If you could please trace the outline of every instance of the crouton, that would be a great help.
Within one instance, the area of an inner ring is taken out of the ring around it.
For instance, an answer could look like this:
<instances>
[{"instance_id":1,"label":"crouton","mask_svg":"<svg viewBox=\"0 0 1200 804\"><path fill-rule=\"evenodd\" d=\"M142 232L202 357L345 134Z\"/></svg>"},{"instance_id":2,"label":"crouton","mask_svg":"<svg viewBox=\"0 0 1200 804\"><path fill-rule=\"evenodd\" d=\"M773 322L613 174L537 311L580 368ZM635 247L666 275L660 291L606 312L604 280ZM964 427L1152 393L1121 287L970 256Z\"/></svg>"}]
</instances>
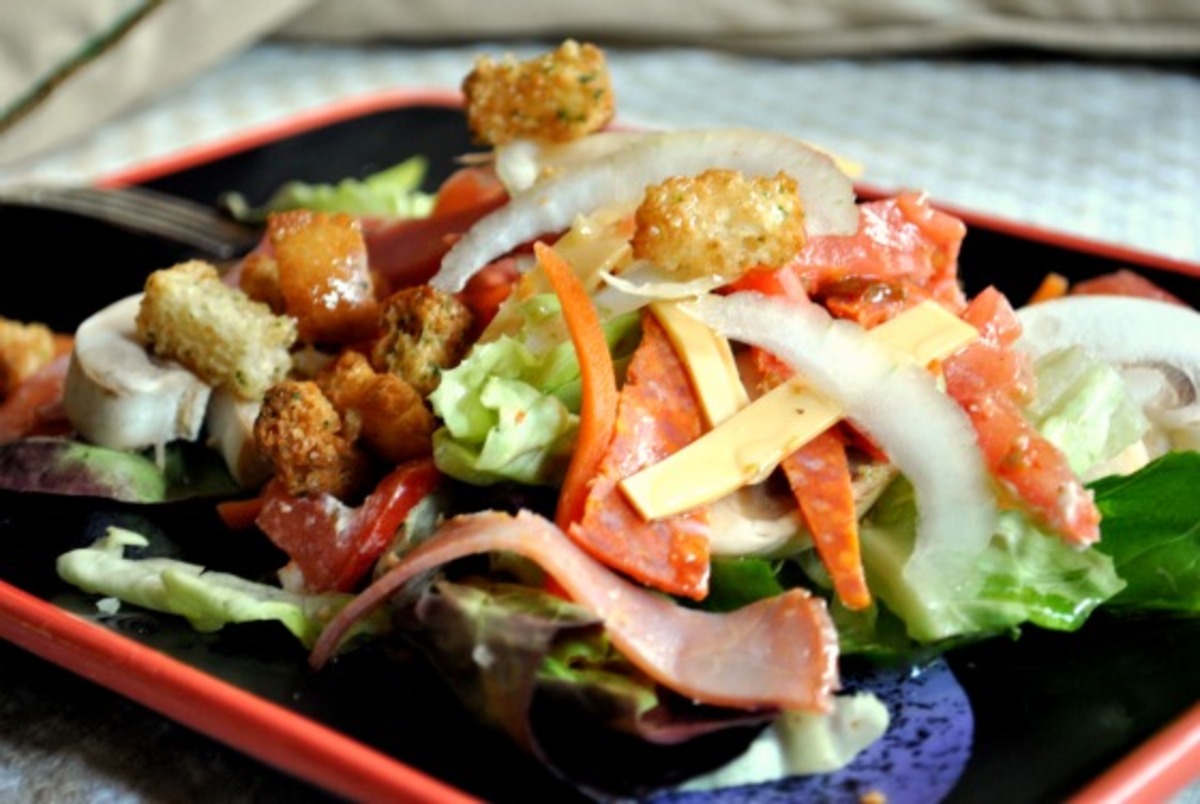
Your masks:
<instances>
[{"instance_id":1,"label":"crouton","mask_svg":"<svg viewBox=\"0 0 1200 804\"><path fill-rule=\"evenodd\" d=\"M437 387L441 370L456 366L469 348L473 317L468 308L454 296L424 285L400 290L383 301L381 316L383 333L375 342L371 352L371 362L376 371L393 373L403 379L425 397Z\"/></svg>"},{"instance_id":2,"label":"crouton","mask_svg":"<svg viewBox=\"0 0 1200 804\"><path fill-rule=\"evenodd\" d=\"M222 282L215 267L203 261L194 260L156 271L148 277L136 322L137 337L157 355L179 362L213 386L226 388L245 400L261 398L268 387L286 377L291 364L290 348L297 338L296 322L289 317L274 315L266 305L249 299L243 292Z\"/></svg>"},{"instance_id":3,"label":"crouton","mask_svg":"<svg viewBox=\"0 0 1200 804\"><path fill-rule=\"evenodd\" d=\"M276 478L295 496L327 493L345 501L359 494L369 485L373 468L371 458L355 444L352 435L345 433L341 416L315 382L286 380L271 387L267 392L254 426L255 441L273 467Z\"/></svg>"},{"instance_id":4,"label":"crouton","mask_svg":"<svg viewBox=\"0 0 1200 804\"><path fill-rule=\"evenodd\" d=\"M300 339L308 343L347 344L374 336L378 323L378 305L360 221L347 214L330 214L300 209L271 215L268 219L267 236L273 248L279 291L287 314L297 319Z\"/></svg>"},{"instance_id":5,"label":"crouton","mask_svg":"<svg viewBox=\"0 0 1200 804\"><path fill-rule=\"evenodd\" d=\"M246 256L242 263L239 278L239 286L251 299L267 304L275 314L281 315L286 313L286 303L281 292L279 283L278 264L272 256L258 251Z\"/></svg>"},{"instance_id":6,"label":"crouton","mask_svg":"<svg viewBox=\"0 0 1200 804\"><path fill-rule=\"evenodd\" d=\"M560 142L577 139L601 128L611 120L614 110L614 95L603 51L593 45L567 40L553 52L522 62L509 55L497 62L485 56L480 58L462 85L468 125L475 139L483 144L499 145L520 138L531 138Z\"/></svg>"},{"instance_id":7,"label":"crouton","mask_svg":"<svg viewBox=\"0 0 1200 804\"><path fill-rule=\"evenodd\" d=\"M431 454L435 422L421 395L409 384L394 374L376 372L362 353L346 350L331 367L318 376L317 382L326 396L342 415L348 431L353 429L369 451L386 462L394 464Z\"/></svg>"},{"instance_id":8,"label":"crouton","mask_svg":"<svg viewBox=\"0 0 1200 804\"><path fill-rule=\"evenodd\" d=\"M674 177L648 188L635 216L635 231L632 242L634 256L680 274L681 279L715 276L732 280L750 268L760 266L777 267L787 263L805 243L804 216L795 180L781 172L772 178L746 178L740 172L714 169L692 177Z\"/></svg>"},{"instance_id":9,"label":"crouton","mask_svg":"<svg viewBox=\"0 0 1200 804\"><path fill-rule=\"evenodd\" d=\"M25 323L0 317L0 400L2 400L27 378L39 369L53 360L56 354L55 334L45 325L37 322Z\"/></svg>"}]
</instances>

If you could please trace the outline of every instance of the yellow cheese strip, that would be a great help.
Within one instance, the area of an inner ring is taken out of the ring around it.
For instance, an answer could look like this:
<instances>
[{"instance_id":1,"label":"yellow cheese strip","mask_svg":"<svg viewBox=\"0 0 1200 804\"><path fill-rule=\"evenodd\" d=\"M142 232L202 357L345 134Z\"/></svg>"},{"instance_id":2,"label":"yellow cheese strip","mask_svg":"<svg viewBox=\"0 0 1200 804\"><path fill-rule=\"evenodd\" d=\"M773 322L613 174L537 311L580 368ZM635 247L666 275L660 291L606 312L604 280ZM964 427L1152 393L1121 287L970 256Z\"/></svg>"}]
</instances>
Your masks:
<instances>
[{"instance_id":1,"label":"yellow cheese strip","mask_svg":"<svg viewBox=\"0 0 1200 804\"><path fill-rule=\"evenodd\" d=\"M743 486L762 481L787 456L841 419L845 413L836 402L803 385L803 378L796 376L749 404L685 448L620 482L623 493L644 518L652 520L674 515L714 501ZM976 330L934 302L926 302L867 332L868 336L900 357L924 365L953 353L978 336Z\"/></svg>"},{"instance_id":2,"label":"yellow cheese strip","mask_svg":"<svg viewBox=\"0 0 1200 804\"><path fill-rule=\"evenodd\" d=\"M675 301L663 301L650 304L650 309L666 332L676 353L680 357L691 380L707 424L711 428L733 415L749 403L749 398L741 381L728 340L697 319L681 311Z\"/></svg>"}]
</instances>

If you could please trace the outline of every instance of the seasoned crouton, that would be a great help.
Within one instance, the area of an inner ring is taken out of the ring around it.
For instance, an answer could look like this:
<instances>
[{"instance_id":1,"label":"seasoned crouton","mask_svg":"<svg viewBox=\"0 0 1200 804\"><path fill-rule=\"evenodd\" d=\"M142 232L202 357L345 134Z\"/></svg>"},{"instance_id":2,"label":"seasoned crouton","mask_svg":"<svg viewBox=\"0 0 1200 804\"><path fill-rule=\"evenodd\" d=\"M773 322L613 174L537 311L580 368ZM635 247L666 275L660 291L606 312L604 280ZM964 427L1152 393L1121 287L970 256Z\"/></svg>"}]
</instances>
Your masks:
<instances>
[{"instance_id":1,"label":"seasoned crouton","mask_svg":"<svg viewBox=\"0 0 1200 804\"><path fill-rule=\"evenodd\" d=\"M239 286L251 299L267 304L274 313L281 315L286 313L286 305L279 284L278 264L272 256L259 252L255 252L246 256L242 263L239 279Z\"/></svg>"},{"instance_id":2,"label":"seasoned crouton","mask_svg":"<svg viewBox=\"0 0 1200 804\"><path fill-rule=\"evenodd\" d=\"M385 299L381 316L384 332L376 341L371 353L372 366L379 372L390 372L402 378L423 396L427 396L438 385L441 370L456 366L470 346L470 333L473 322L470 310L454 296L424 285L400 290Z\"/></svg>"},{"instance_id":3,"label":"seasoned crouton","mask_svg":"<svg viewBox=\"0 0 1200 804\"><path fill-rule=\"evenodd\" d=\"M25 323L0 317L0 400L4 399L14 389L29 376L55 358L56 350L54 333L45 325L37 322Z\"/></svg>"},{"instance_id":4,"label":"seasoned crouton","mask_svg":"<svg viewBox=\"0 0 1200 804\"><path fill-rule=\"evenodd\" d=\"M372 466L369 456L354 444L354 440L345 433L339 413L314 382L286 380L271 387L267 392L254 426L255 442L271 463L277 479L281 481L290 494L298 495L328 493L340 499L348 499L360 493L369 483Z\"/></svg>"},{"instance_id":5,"label":"seasoned crouton","mask_svg":"<svg viewBox=\"0 0 1200 804\"><path fill-rule=\"evenodd\" d=\"M357 433L362 442L373 454L390 463L398 463L431 453L434 418L420 394L400 377L389 373L377 373L362 354L348 350L328 369L316 379L321 389Z\"/></svg>"},{"instance_id":6,"label":"seasoned crouton","mask_svg":"<svg viewBox=\"0 0 1200 804\"><path fill-rule=\"evenodd\" d=\"M286 312L298 320L300 339L308 343L346 344L371 337L375 332L378 322L378 305L360 221L346 214L329 214L300 209L270 215L267 225L267 236L273 248L279 290Z\"/></svg>"},{"instance_id":7,"label":"seasoned crouton","mask_svg":"<svg viewBox=\"0 0 1200 804\"><path fill-rule=\"evenodd\" d=\"M270 386L286 376L291 364L289 350L297 336L296 322L289 317L274 315L266 305L252 300L239 290L225 285L212 265L201 261L191 261L154 272L148 277L136 322L138 338L160 356L176 360L214 386L224 387L246 400L260 398Z\"/></svg>"},{"instance_id":8,"label":"seasoned crouton","mask_svg":"<svg viewBox=\"0 0 1200 804\"><path fill-rule=\"evenodd\" d=\"M497 145L525 137L559 142L577 139L601 128L612 119L614 107L614 95L603 51L593 45L567 40L553 52L521 63L509 55L498 62L482 56L463 83L467 121L473 135L480 143Z\"/></svg>"},{"instance_id":9,"label":"seasoned crouton","mask_svg":"<svg viewBox=\"0 0 1200 804\"><path fill-rule=\"evenodd\" d=\"M635 216L636 227L632 243L634 255L679 274L684 280L712 275L732 280L749 268L757 266L779 267L792 258L805 243L804 216L795 180L781 172L772 178L746 178L740 172L714 169L693 177L675 177L648 188Z\"/></svg>"}]
</instances>

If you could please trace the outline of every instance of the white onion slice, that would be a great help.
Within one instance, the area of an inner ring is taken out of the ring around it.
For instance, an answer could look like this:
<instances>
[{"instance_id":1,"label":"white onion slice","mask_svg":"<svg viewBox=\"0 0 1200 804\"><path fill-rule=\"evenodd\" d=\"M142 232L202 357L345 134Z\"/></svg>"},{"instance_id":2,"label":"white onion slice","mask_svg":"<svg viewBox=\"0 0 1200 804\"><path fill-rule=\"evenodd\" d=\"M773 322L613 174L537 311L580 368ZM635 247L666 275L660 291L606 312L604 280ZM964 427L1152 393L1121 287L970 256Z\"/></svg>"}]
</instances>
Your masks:
<instances>
[{"instance_id":1,"label":"white onion slice","mask_svg":"<svg viewBox=\"0 0 1200 804\"><path fill-rule=\"evenodd\" d=\"M494 163L496 173L510 196L527 190L539 181L556 172L573 168L594 160L605 157L628 145L650 136L647 132L606 131L595 133L576 140L560 143L528 139L519 139L496 147Z\"/></svg>"},{"instance_id":2,"label":"white onion slice","mask_svg":"<svg viewBox=\"0 0 1200 804\"><path fill-rule=\"evenodd\" d=\"M916 546L903 572L912 585L931 584L945 592L957 588L970 572L972 560L986 548L996 527L996 506L987 472L968 417L955 403L939 391L932 376L915 365L898 363L882 346L871 341L859 325L831 318L823 308L808 302L792 302L742 292L728 296L707 296L682 306L724 336L764 348L779 357L808 379L813 387L839 403L850 419L876 441L913 485L919 513Z\"/></svg>"},{"instance_id":3,"label":"white onion slice","mask_svg":"<svg viewBox=\"0 0 1200 804\"><path fill-rule=\"evenodd\" d=\"M599 272L604 285L593 295L593 302L605 318L642 308L655 301L689 299L703 295L726 283L726 279L712 275L679 282L676 275L648 261L633 262L619 275L606 271Z\"/></svg>"},{"instance_id":4,"label":"white onion slice","mask_svg":"<svg viewBox=\"0 0 1200 804\"><path fill-rule=\"evenodd\" d=\"M443 291L458 292L476 271L513 248L540 235L564 230L577 216L608 205L638 201L647 186L675 176L695 175L713 167L736 170L752 176L772 176L782 170L796 180L805 214L806 231L810 235L854 233L859 220L851 181L828 155L799 140L782 134L741 129L712 129L648 134L604 157L543 180L476 223L448 252L430 284Z\"/></svg>"}]
</instances>

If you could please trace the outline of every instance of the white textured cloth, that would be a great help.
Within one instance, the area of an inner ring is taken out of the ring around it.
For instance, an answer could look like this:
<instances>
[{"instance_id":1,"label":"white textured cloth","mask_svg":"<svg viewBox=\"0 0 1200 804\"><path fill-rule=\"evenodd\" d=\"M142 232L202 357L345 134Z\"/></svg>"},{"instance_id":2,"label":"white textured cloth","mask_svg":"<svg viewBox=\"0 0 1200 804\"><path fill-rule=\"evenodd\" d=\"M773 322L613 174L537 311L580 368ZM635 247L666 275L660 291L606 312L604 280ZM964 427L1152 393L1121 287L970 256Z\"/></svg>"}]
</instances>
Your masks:
<instances>
[{"instance_id":1,"label":"white textured cloth","mask_svg":"<svg viewBox=\"0 0 1200 804\"><path fill-rule=\"evenodd\" d=\"M1200 262L1200 75L1186 64L1020 59L919 58L790 60L689 48L613 48L609 49L621 120L629 124L659 126L744 125L795 133L866 165L865 181L886 188L924 189L941 202L1188 261ZM184 149L224 139L342 99L405 87L455 90L479 53L529 55L542 45L475 44L441 48L263 43L58 151L0 169L0 183L34 180L84 181Z\"/></svg>"}]
</instances>

